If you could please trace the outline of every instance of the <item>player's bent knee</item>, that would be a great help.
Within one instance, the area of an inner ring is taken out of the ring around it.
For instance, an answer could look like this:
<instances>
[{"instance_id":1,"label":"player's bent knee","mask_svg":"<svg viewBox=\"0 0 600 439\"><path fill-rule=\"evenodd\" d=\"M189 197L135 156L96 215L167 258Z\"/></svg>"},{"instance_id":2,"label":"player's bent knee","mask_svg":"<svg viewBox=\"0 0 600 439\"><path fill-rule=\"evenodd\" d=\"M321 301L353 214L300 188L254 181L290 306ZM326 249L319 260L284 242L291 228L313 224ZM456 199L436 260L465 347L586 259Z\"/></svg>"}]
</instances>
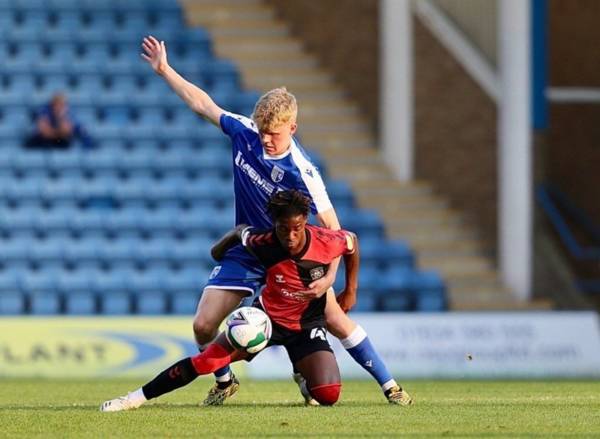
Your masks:
<instances>
[{"instance_id":1,"label":"player's bent knee","mask_svg":"<svg viewBox=\"0 0 600 439\"><path fill-rule=\"evenodd\" d=\"M341 393L341 383L334 383L332 384L328 384L316 386L310 389L310 393L313 397L316 400L322 405L331 405L335 404L338 400Z\"/></svg>"},{"instance_id":2,"label":"player's bent knee","mask_svg":"<svg viewBox=\"0 0 600 439\"><path fill-rule=\"evenodd\" d=\"M213 323L200 318L196 318L193 323L193 330L197 341L202 344L208 343L213 340L215 336L217 331L217 327Z\"/></svg>"}]
</instances>

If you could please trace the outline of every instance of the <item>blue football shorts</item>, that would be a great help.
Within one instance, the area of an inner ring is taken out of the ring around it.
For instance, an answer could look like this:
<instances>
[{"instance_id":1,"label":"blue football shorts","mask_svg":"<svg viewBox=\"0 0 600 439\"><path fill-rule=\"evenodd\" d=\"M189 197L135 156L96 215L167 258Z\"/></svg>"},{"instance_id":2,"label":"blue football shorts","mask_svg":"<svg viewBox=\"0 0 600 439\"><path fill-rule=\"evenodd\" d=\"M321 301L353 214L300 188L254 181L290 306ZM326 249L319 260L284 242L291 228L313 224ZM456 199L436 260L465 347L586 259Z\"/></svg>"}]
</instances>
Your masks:
<instances>
[{"instance_id":1,"label":"blue football shorts","mask_svg":"<svg viewBox=\"0 0 600 439\"><path fill-rule=\"evenodd\" d=\"M239 244L227 251L223 259L212 270L205 288L232 290L238 290L245 293L246 296L253 296L259 292L265 282L266 272L262 265Z\"/></svg>"}]
</instances>

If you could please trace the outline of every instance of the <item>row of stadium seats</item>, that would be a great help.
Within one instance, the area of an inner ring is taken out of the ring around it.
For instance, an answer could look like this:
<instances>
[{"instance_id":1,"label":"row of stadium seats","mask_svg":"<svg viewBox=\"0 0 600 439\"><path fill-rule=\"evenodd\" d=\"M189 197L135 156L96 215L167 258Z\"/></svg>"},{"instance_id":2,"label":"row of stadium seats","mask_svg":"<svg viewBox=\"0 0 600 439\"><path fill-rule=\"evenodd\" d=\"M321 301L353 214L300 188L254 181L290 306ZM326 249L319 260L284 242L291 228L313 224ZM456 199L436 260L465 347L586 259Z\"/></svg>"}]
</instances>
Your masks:
<instances>
[{"instance_id":1,"label":"row of stadium seats","mask_svg":"<svg viewBox=\"0 0 600 439\"><path fill-rule=\"evenodd\" d=\"M229 229L232 224L233 214L231 210L222 210L211 208L208 205L185 210L170 208L155 210L141 208L103 209L74 209L62 206L53 210L31 207L4 210L0 212L0 231L31 230L59 230L66 231L71 230L77 232L95 230L103 230L115 232L119 230L146 230L151 232L155 230L169 230L178 231L205 230L209 231L214 235L220 235ZM373 238L383 238L383 232L380 218L374 212L358 210L345 215L342 210L340 217L344 227L355 232L361 236Z\"/></svg>"},{"instance_id":2,"label":"row of stadium seats","mask_svg":"<svg viewBox=\"0 0 600 439\"><path fill-rule=\"evenodd\" d=\"M157 266L150 270L137 270L132 267L124 266L111 270L88 269L84 270L46 270L28 271L19 273L0 271L0 314L16 314L26 312L37 314L52 314L59 313L82 314L104 313L111 314L125 314L135 312L145 314L161 314L167 312L190 314L194 309L202 282L209 272L194 265L187 265L173 271L168 266ZM417 272L407 269L399 269L384 271L373 269L362 269L360 275L362 281L356 311L411 310L426 311L434 307L443 308L445 304L443 283L437 274L429 272ZM173 306L173 302L179 302L183 306Z\"/></svg>"},{"instance_id":3,"label":"row of stadium seats","mask_svg":"<svg viewBox=\"0 0 600 439\"><path fill-rule=\"evenodd\" d=\"M210 248L215 240L202 233L186 239L171 235L147 238L134 234L116 239L99 234L91 235L88 230L88 236L75 239L65 233L52 235L40 240L32 234L28 236L22 233L10 239L2 239L0 250L0 260L2 264L15 266L19 262L26 262L41 267L50 262L63 262L75 265L90 262L95 262L101 265L112 264L130 261L141 265L159 261L176 265L188 262L194 262L209 267L214 264L210 256ZM414 267L414 257L410 249L402 242L382 242L377 239L361 239L362 266L366 267L389 268ZM124 229L118 229L117 233L123 233Z\"/></svg>"},{"instance_id":4,"label":"row of stadium seats","mask_svg":"<svg viewBox=\"0 0 600 439\"><path fill-rule=\"evenodd\" d=\"M149 27L176 28L182 26L182 19L180 11L166 11L162 12L150 11L140 14L128 14L115 10L94 12L75 10L54 10L32 9L27 10L17 9L5 10L0 17L0 25L13 29L23 27L83 29L88 28L99 28L108 32L115 28L147 29Z\"/></svg>"},{"instance_id":5,"label":"row of stadium seats","mask_svg":"<svg viewBox=\"0 0 600 439\"><path fill-rule=\"evenodd\" d=\"M177 1L171 0L129 0L125 1L119 0L0 0L0 13L5 13L15 11L48 10L49 11L87 11L93 13L108 11L115 11L128 14L132 13L139 14L154 12L157 13L171 13L180 11L180 7Z\"/></svg>"}]
</instances>

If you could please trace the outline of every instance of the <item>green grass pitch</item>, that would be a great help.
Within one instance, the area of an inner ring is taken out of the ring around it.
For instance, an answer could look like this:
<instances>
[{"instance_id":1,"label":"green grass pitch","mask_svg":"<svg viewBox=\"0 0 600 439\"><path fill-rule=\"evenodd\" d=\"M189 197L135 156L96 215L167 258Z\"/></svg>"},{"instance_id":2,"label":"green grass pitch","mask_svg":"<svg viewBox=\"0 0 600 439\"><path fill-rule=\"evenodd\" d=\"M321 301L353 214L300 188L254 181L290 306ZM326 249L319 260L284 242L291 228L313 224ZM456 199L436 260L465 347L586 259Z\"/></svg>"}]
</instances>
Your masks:
<instances>
[{"instance_id":1,"label":"green grass pitch","mask_svg":"<svg viewBox=\"0 0 600 439\"><path fill-rule=\"evenodd\" d=\"M189 386L151 402L134 411L115 413L100 413L99 406L104 400L123 394L143 383L138 380L97 379L93 380L0 380L0 437L75 437L209 437L268 437L276 438L341 437L347 438L370 437L494 437L600 437L600 382L584 381L533 382L519 381L412 381L403 383L417 401L413 407L389 406L373 382L348 381L344 383L341 401L334 407L311 408L302 406L295 384L291 381L260 382L243 380L239 393L222 407L205 408L197 406L211 383L208 379L198 380Z\"/></svg>"}]
</instances>

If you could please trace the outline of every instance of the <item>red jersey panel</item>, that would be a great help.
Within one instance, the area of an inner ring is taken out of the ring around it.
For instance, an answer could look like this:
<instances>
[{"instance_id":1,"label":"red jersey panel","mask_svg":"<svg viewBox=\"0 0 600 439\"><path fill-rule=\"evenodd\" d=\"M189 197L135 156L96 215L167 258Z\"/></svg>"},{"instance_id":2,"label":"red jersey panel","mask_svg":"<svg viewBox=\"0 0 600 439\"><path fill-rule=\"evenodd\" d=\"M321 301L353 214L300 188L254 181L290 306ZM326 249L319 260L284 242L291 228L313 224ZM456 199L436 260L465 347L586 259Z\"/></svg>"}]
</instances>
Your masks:
<instances>
[{"instance_id":1,"label":"red jersey panel","mask_svg":"<svg viewBox=\"0 0 600 439\"><path fill-rule=\"evenodd\" d=\"M324 325L324 312L326 300L326 294L315 300L307 301L295 297L294 293L306 290L309 284L327 274L331 261L337 257L354 251L352 239L346 230L335 231L311 225L306 226L307 241L302 251L295 256L291 256L287 250L281 246L273 230L266 232L257 232L251 231L244 244L248 251L254 255L267 270L266 285L260 298L262 304L267 313L273 321L291 330L308 329Z\"/></svg>"}]
</instances>

